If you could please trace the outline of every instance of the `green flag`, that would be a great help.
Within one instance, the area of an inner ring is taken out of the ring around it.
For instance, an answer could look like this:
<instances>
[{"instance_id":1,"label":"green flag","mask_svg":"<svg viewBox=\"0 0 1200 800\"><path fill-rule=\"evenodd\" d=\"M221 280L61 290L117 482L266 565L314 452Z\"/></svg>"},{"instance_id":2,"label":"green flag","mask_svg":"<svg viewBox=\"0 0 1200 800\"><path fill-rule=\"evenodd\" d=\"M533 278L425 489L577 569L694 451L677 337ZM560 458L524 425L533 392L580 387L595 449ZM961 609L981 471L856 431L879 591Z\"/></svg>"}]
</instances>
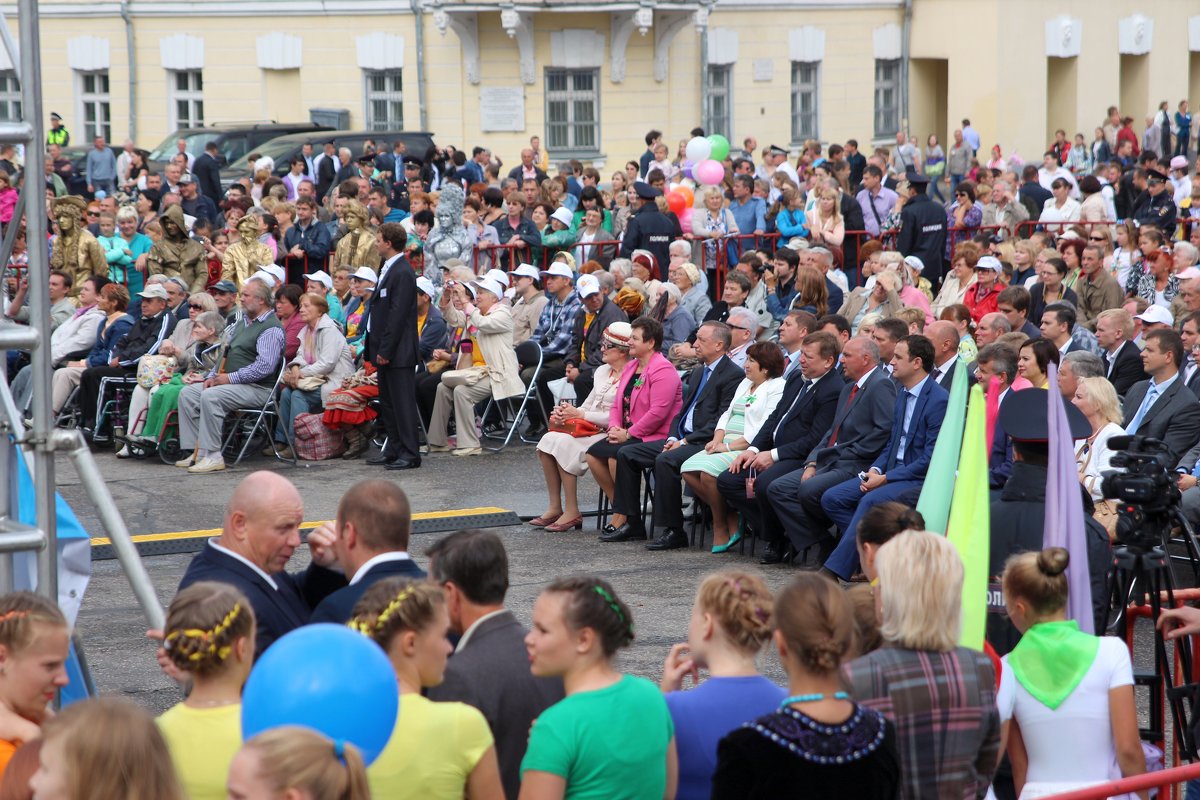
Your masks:
<instances>
[{"instance_id":1,"label":"green flag","mask_svg":"<svg viewBox=\"0 0 1200 800\"><path fill-rule=\"evenodd\" d=\"M916 508L924 516L926 530L945 535L947 527L963 435L963 428L967 404L967 389L969 382L966 363L959 360L955 372L945 415Z\"/></svg>"},{"instance_id":2,"label":"green flag","mask_svg":"<svg viewBox=\"0 0 1200 800\"><path fill-rule=\"evenodd\" d=\"M983 649L987 608L987 587L990 550L990 507L986 435L986 416L985 401L981 388L972 387L960 458L946 534L948 539L957 549L964 565L964 580L962 598L962 627L960 645L979 650Z\"/></svg>"}]
</instances>

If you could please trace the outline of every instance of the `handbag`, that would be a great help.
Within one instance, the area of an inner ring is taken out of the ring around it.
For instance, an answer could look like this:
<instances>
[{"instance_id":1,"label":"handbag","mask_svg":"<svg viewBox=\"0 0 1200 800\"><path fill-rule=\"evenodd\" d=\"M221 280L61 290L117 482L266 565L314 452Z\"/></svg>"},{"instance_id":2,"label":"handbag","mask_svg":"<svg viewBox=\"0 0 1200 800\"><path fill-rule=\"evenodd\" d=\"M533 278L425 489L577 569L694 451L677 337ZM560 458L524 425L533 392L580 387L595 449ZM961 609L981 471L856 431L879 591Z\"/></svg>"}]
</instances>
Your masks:
<instances>
[{"instance_id":1,"label":"handbag","mask_svg":"<svg viewBox=\"0 0 1200 800\"><path fill-rule=\"evenodd\" d=\"M1103 499L1094 504L1093 518L1105 528L1112 543L1117 541L1116 532L1118 517L1117 505L1111 500ZM1089 443L1086 458L1078 467L1080 474L1086 469L1091 460L1094 449Z\"/></svg>"},{"instance_id":2,"label":"handbag","mask_svg":"<svg viewBox=\"0 0 1200 800\"><path fill-rule=\"evenodd\" d=\"M295 388L300 391L312 391L320 388L329 380L327 375L302 376L297 382Z\"/></svg>"},{"instance_id":3,"label":"handbag","mask_svg":"<svg viewBox=\"0 0 1200 800\"><path fill-rule=\"evenodd\" d=\"M442 372L441 383L451 388L459 386L473 386L481 380L488 373L484 367L472 367L465 369L446 370Z\"/></svg>"},{"instance_id":4,"label":"handbag","mask_svg":"<svg viewBox=\"0 0 1200 800\"><path fill-rule=\"evenodd\" d=\"M548 431L564 433L575 438L586 438L601 433L600 426L586 419L578 418L556 422L552 421L548 424Z\"/></svg>"},{"instance_id":5,"label":"handbag","mask_svg":"<svg viewBox=\"0 0 1200 800\"><path fill-rule=\"evenodd\" d=\"M177 366L177 362L174 356L156 355L143 355L139 362L136 379L139 386L148 390L157 385L169 382L174 373Z\"/></svg>"},{"instance_id":6,"label":"handbag","mask_svg":"<svg viewBox=\"0 0 1200 800\"><path fill-rule=\"evenodd\" d=\"M755 468L751 466L745 479L745 495L746 499L755 499L755 482L757 477Z\"/></svg>"}]
</instances>

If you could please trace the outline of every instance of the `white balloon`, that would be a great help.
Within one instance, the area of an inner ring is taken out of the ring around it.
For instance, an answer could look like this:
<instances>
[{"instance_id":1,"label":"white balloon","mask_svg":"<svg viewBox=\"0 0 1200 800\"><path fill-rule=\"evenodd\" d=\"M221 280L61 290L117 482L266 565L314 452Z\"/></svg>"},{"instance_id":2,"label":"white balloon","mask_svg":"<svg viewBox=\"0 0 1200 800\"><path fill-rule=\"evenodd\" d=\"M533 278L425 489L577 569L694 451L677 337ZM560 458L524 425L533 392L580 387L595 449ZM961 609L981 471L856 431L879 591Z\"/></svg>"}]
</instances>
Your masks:
<instances>
[{"instance_id":1,"label":"white balloon","mask_svg":"<svg viewBox=\"0 0 1200 800\"><path fill-rule=\"evenodd\" d=\"M711 143L705 137L695 137L687 142L685 153L688 159L698 163L709 158L712 147Z\"/></svg>"}]
</instances>

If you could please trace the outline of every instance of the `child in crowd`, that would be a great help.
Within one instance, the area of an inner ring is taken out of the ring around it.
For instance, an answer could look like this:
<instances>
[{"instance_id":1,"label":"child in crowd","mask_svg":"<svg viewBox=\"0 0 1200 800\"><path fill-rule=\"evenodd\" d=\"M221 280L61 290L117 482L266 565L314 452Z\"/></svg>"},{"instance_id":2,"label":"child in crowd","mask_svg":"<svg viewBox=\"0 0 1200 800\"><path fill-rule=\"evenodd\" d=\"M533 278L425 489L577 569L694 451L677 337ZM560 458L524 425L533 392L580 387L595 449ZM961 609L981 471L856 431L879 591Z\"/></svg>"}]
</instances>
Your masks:
<instances>
[{"instance_id":1,"label":"child in crowd","mask_svg":"<svg viewBox=\"0 0 1200 800\"><path fill-rule=\"evenodd\" d=\"M0 738L0 774L4 770L17 749L22 743L39 737L41 727L51 715L49 708L58 690L67 685L66 663L69 650L69 627L62 613L55 604L31 592L15 592L0 597Z\"/></svg>"},{"instance_id":2,"label":"child in crowd","mask_svg":"<svg viewBox=\"0 0 1200 800\"><path fill-rule=\"evenodd\" d=\"M333 740L308 728L285 726L260 733L248 741L236 755L230 768L228 780L228 799L233 800L274 800L279 797L300 800L371 800L366 771L361 754L353 744Z\"/></svg>"},{"instance_id":3,"label":"child in crowd","mask_svg":"<svg viewBox=\"0 0 1200 800\"><path fill-rule=\"evenodd\" d=\"M451 647L447 638L450 622L442 589L435 584L392 578L371 585L353 609L350 626L371 638L383 648L394 668L400 686L400 708L393 736L368 771L372 794L378 798L425 800L502 800L504 795L492 733L483 715L473 707L457 702L432 702L421 695L422 690L442 683Z\"/></svg>"},{"instance_id":4,"label":"child in crowd","mask_svg":"<svg viewBox=\"0 0 1200 800\"><path fill-rule=\"evenodd\" d=\"M162 714L157 723L166 740L181 782L192 800L223 800L226 796L225 775L242 742L241 719L241 693L252 666L255 649L255 619L252 607L243 594L230 585L213 582L199 582L182 590L170 605L163 643L169 660L192 680L192 690L187 698Z\"/></svg>"}]
</instances>

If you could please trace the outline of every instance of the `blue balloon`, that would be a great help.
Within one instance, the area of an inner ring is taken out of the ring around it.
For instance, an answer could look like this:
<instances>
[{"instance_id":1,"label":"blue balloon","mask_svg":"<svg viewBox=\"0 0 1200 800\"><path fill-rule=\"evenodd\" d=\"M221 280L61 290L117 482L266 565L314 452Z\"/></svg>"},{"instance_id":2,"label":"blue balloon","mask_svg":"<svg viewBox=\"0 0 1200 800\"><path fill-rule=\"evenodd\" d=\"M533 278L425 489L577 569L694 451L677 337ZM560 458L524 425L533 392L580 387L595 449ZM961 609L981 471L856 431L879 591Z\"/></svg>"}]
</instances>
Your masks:
<instances>
[{"instance_id":1,"label":"blue balloon","mask_svg":"<svg viewBox=\"0 0 1200 800\"><path fill-rule=\"evenodd\" d=\"M373 640L344 626L324 623L306 626L291 632L274 642L257 661L245 686L242 704L242 727L245 740L266 730L286 725L300 725L317 731L335 740L348 741L359 748L366 763L371 764L384 749L394 730L399 710L399 694L397 678L385 653Z\"/></svg>"}]
</instances>

